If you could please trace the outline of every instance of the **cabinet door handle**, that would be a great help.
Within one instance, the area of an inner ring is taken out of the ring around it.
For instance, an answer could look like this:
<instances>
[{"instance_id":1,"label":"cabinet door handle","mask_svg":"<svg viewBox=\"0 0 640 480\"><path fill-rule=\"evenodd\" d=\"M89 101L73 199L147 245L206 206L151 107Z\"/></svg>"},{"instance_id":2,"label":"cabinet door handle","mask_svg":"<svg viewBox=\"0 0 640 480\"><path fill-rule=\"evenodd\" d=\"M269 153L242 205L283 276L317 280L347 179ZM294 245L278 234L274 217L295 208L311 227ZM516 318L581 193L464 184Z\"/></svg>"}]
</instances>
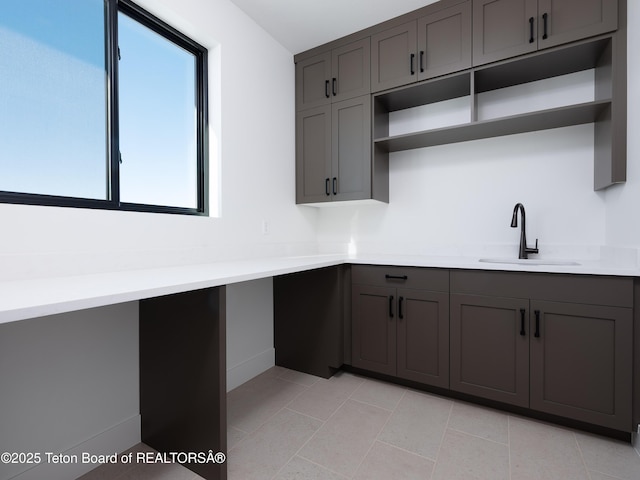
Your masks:
<instances>
[{"instance_id":1,"label":"cabinet door handle","mask_svg":"<svg viewBox=\"0 0 640 480\"><path fill-rule=\"evenodd\" d=\"M325 94L326 98L330 98L329 87L329 80L326 80L325 83Z\"/></svg>"},{"instance_id":2,"label":"cabinet door handle","mask_svg":"<svg viewBox=\"0 0 640 480\"><path fill-rule=\"evenodd\" d=\"M394 296L390 296L389 299L389 316L390 318L394 318Z\"/></svg>"},{"instance_id":3,"label":"cabinet door handle","mask_svg":"<svg viewBox=\"0 0 640 480\"><path fill-rule=\"evenodd\" d=\"M421 73L425 71L424 68L424 51L420 51L420 71Z\"/></svg>"},{"instance_id":4,"label":"cabinet door handle","mask_svg":"<svg viewBox=\"0 0 640 480\"><path fill-rule=\"evenodd\" d=\"M410 55L410 73L411 75L415 75L415 69L414 65L415 61L415 55L416 54L412 53Z\"/></svg>"},{"instance_id":5,"label":"cabinet door handle","mask_svg":"<svg viewBox=\"0 0 640 480\"><path fill-rule=\"evenodd\" d=\"M540 336L540 313L539 309L534 311L535 315L535 324L536 322L535 328L535 332L534 336L537 338L541 337Z\"/></svg>"},{"instance_id":6,"label":"cabinet door handle","mask_svg":"<svg viewBox=\"0 0 640 480\"><path fill-rule=\"evenodd\" d=\"M530 36L529 43L533 43L534 41L534 17L530 17L529 21L530 27Z\"/></svg>"},{"instance_id":7,"label":"cabinet door handle","mask_svg":"<svg viewBox=\"0 0 640 480\"><path fill-rule=\"evenodd\" d=\"M334 77L332 80L332 90L333 96L336 96L337 94L337 79Z\"/></svg>"},{"instance_id":8,"label":"cabinet door handle","mask_svg":"<svg viewBox=\"0 0 640 480\"><path fill-rule=\"evenodd\" d=\"M330 178L326 178L325 185L325 191L327 196L330 196Z\"/></svg>"},{"instance_id":9,"label":"cabinet door handle","mask_svg":"<svg viewBox=\"0 0 640 480\"><path fill-rule=\"evenodd\" d=\"M385 279L403 280L407 280L409 276L405 275L395 275L385 274Z\"/></svg>"},{"instance_id":10,"label":"cabinet door handle","mask_svg":"<svg viewBox=\"0 0 640 480\"><path fill-rule=\"evenodd\" d=\"M398 315L399 319L403 319L404 318L403 311L403 303L404 299L401 295L399 298L398 309Z\"/></svg>"},{"instance_id":11,"label":"cabinet door handle","mask_svg":"<svg viewBox=\"0 0 640 480\"><path fill-rule=\"evenodd\" d=\"M337 195L337 177L333 177L333 195Z\"/></svg>"},{"instance_id":12,"label":"cabinet door handle","mask_svg":"<svg viewBox=\"0 0 640 480\"><path fill-rule=\"evenodd\" d=\"M545 13L542 15L543 21L543 39L547 39L548 37L548 15L549 14Z\"/></svg>"},{"instance_id":13,"label":"cabinet door handle","mask_svg":"<svg viewBox=\"0 0 640 480\"><path fill-rule=\"evenodd\" d=\"M521 336L525 336L526 335L525 328L525 318L526 310L524 309L520 309L521 319L521 327L520 334Z\"/></svg>"}]
</instances>

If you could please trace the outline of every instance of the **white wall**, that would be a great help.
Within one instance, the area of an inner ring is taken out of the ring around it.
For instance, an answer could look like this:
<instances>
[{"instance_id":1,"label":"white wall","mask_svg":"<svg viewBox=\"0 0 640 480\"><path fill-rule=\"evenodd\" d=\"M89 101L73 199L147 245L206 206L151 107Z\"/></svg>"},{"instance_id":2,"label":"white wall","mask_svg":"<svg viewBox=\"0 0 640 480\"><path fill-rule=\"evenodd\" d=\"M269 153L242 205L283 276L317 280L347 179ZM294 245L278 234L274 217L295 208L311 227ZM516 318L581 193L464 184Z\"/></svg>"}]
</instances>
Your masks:
<instances>
[{"instance_id":1,"label":"white wall","mask_svg":"<svg viewBox=\"0 0 640 480\"><path fill-rule=\"evenodd\" d=\"M638 134L640 130L640 113L638 109L640 102L640 59L638 53L640 46L640 34L637 27L640 23L640 2L628 0L628 58L627 62L628 74L628 119L627 132L628 136L627 149L627 183L608 189L607 194L607 244L612 246L637 248L640 244L640 216L637 209L640 204L640 138Z\"/></svg>"},{"instance_id":2,"label":"white wall","mask_svg":"<svg viewBox=\"0 0 640 480\"><path fill-rule=\"evenodd\" d=\"M56 276L270 255L316 252L316 211L295 206L294 57L227 0L139 0L140 4L210 49L211 138L213 171L221 174L220 218L212 218L0 204L0 281L39 276ZM139 415L137 375L137 355L137 318L121 327L116 323L130 317L115 311L115 322L110 322L111 307L0 326L0 403L0 451L50 451L58 453L75 446L85 451L108 453L126 448L139 439L139 428L133 434L112 438L106 429L124 423L128 428L131 415ZM227 318L231 336L230 352L232 364L244 373L266 366L249 360L261 352L273 362L273 313L271 307L259 312L232 299L251 289L255 299L270 296L270 283L259 282L248 287L239 286L230 288L231 307ZM20 478L75 478L78 472L70 468L31 472ZM95 394L108 389L109 394L97 399L83 388L95 385ZM0 479L5 480L18 472L2 467ZM103 347L118 358L114 362L100 356ZM269 235L262 234L263 219L269 222ZM85 442L91 437L105 441L96 445ZM73 402L67 402L65 395L75 395Z\"/></svg>"},{"instance_id":3,"label":"white wall","mask_svg":"<svg viewBox=\"0 0 640 480\"><path fill-rule=\"evenodd\" d=\"M21 472L29 470L22 478L60 480L75 478L96 465L74 462L63 467L50 464L45 456L46 452L80 455L84 452L111 453L125 449L140 441L138 331L138 302L133 302L100 308L9 323L0 325L0 452L38 452L43 456L40 464L0 464L0 480L12 478Z\"/></svg>"},{"instance_id":4,"label":"white wall","mask_svg":"<svg viewBox=\"0 0 640 480\"><path fill-rule=\"evenodd\" d=\"M242 384L273 366L275 361L273 310L273 278L268 278L243 283L228 285L226 291L227 337L227 392Z\"/></svg>"},{"instance_id":5,"label":"white wall","mask_svg":"<svg viewBox=\"0 0 640 480\"><path fill-rule=\"evenodd\" d=\"M490 255L516 255L519 241L519 229L510 228L511 215L516 202L524 203L527 215L527 238L531 246L538 237L541 255L549 257L597 258L606 238L606 195L593 190L593 124L570 127L399 152L390 155L390 197L388 205L323 209L319 215L319 240L337 248L346 243L353 243L359 252L392 252L396 253L481 256ZM523 106L531 110L593 100L593 71L494 92L480 100L481 119L520 113ZM390 120L390 131L408 132L470 120L469 99L454 101L454 110L437 105L429 106L433 117L441 117L442 123L425 126L424 109L394 115ZM513 101L522 97L518 90L524 90L524 101Z\"/></svg>"},{"instance_id":6,"label":"white wall","mask_svg":"<svg viewBox=\"0 0 640 480\"><path fill-rule=\"evenodd\" d=\"M219 146L221 179L220 218L209 218L0 204L2 232L0 236L0 280L35 276L62 275L246 257L316 251L315 211L295 207L294 69L293 56L228 0L144 0L139 3L209 48L211 56L210 81L212 127L211 138L211 157L214 171ZM262 233L262 220L270 222L269 236Z\"/></svg>"}]
</instances>

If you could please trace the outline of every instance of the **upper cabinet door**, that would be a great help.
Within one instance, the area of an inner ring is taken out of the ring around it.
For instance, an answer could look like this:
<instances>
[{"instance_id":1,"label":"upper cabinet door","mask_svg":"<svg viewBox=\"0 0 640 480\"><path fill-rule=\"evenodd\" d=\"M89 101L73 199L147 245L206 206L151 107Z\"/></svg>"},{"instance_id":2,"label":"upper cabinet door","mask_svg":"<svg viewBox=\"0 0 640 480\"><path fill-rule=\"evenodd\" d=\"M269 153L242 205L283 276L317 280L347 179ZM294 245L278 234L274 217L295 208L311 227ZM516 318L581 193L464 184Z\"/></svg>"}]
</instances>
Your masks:
<instances>
[{"instance_id":1,"label":"upper cabinet door","mask_svg":"<svg viewBox=\"0 0 640 480\"><path fill-rule=\"evenodd\" d=\"M368 94L370 93L370 80L371 76L370 69L370 38L368 38L337 48L332 51L332 70L331 89L332 101L340 101L345 99Z\"/></svg>"},{"instance_id":2,"label":"upper cabinet door","mask_svg":"<svg viewBox=\"0 0 640 480\"><path fill-rule=\"evenodd\" d=\"M537 0L473 0L473 65L479 65L531 52L537 50Z\"/></svg>"},{"instance_id":3,"label":"upper cabinet door","mask_svg":"<svg viewBox=\"0 0 640 480\"><path fill-rule=\"evenodd\" d=\"M371 102L369 94L332 104L332 149L331 186L332 200L339 201L366 199L371 198L372 189L371 182L372 177L371 148Z\"/></svg>"},{"instance_id":4,"label":"upper cabinet door","mask_svg":"<svg viewBox=\"0 0 640 480\"><path fill-rule=\"evenodd\" d=\"M331 87L330 83L331 75L331 52L326 52L296 63L296 106L297 110L312 108L331 103Z\"/></svg>"},{"instance_id":5,"label":"upper cabinet door","mask_svg":"<svg viewBox=\"0 0 640 480\"><path fill-rule=\"evenodd\" d=\"M296 113L296 203L327 202L331 200L331 104L301 111Z\"/></svg>"},{"instance_id":6,"label":"upper cabinet door","mask_svg":"<svg viewBox=\"0 0 640 480\"><path fill-rule=\"evenodd\" d=\"M466 2L418 19L418 81L450 73L471 67L471 2Z\"/></svg>"},{"instance_id":7,"label":"upper cabinet door","mask_svg":"<svg viewBox=\"0 0 640 480\"><path fill-rule=\"evenodd\" d=\"M618 19L618 0L539 0L538 43L539 48L545 48L616 30Z\"/></svg>"},{"instance_id":8,"label":"upper cabinet door","mask_svg":"<svg viewBox=\"0 0 640 480\"><path fill-rule=\"evenodd\" d=\"M412 21L372 36L371 41L372 45L371 72L371 88L372 92L380 91L414 82L417 80L417 21Z\"/></svg>"}]
</instances>

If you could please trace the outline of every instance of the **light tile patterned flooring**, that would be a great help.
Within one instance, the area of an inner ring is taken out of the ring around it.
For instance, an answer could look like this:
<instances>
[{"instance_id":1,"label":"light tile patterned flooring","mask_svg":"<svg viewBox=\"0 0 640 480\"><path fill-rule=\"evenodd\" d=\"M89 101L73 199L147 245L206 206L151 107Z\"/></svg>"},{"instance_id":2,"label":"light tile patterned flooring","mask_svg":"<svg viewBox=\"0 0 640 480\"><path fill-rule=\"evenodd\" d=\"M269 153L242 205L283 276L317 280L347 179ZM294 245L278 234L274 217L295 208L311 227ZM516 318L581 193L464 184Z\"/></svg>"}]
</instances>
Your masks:
<instances>
[{"instance_id":1,"label":"light tile patterned flooring","mask_svg":"<svg viewBox=\"0 0 640 480\"><path fill-rule=\"evenodd\" d=\"M640 455L630 444L581 432L343 372L327 380L279 367L275 367L228 393L228 471L230 480L523 480L640 480ZM186 470L174 465L154 469L138 466L112 476L102 466L81 480L119 479L172 480L195 480L201 478Z\"/></svg>"}]
</instances>

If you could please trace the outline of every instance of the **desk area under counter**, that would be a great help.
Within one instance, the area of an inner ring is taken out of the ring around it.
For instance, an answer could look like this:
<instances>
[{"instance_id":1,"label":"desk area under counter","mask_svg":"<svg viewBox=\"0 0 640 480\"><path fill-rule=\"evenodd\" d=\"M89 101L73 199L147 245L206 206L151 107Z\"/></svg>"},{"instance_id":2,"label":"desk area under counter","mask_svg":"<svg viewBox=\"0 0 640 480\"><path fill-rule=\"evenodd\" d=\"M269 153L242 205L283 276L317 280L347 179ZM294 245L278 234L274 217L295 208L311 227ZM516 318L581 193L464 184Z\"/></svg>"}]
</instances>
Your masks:
<instances>
[{"instance_id":1,"label":"desk area under counter","mask_svg":"<svg viewBox=\"0 0 640 480\"><path fill-rule=\"evenodd\" d=\"M138 427L142 433L142 440L161 451L224 451L226 447L226 329L225 286L255 280L273 278L275 328L276 364L287 364L282 355L303 352L321 352L332 358L322 375L329 376L332 370L353 364L351 319L353 270L363 266L434 270L449 277L467 273L502 275L506 273L585 277L597 282L599 277L615 277L625 284L625 308L634 311L634 324L639 325L633 305L640 299L639 271L618 269L599 264L575 266L534 266L483 264L474 258L374 255L313 255L302 257L270 258L125 272L113 272L86 276L6 282L0 287L0 329L18 325L22 320L55 321L55 315L106 308L116 316L137 317L137 337L129 326L122 327L132 332L131 341L139 341L140 369L128 379L129 384L138 380L140 387ZM306 339L322 338L325 343L314 349L305 348L299 330L287 339L282 336L284 318L293 313L308 324ZM615 427L629 434L638 423L640 414L637 380L634 385L633 412L630 399L625 427ZM227 478L224 465L205 465L206 469L194 470L206 478ZM328 312L341 323L326 328L312 325ZM633 350L640 351L639 328L633 330ZM326 297L331 298L329 310L313 308ZM171 395L172 391L198 391L198 395ZM55 409L36 413L43 415L51 415ZM211 382L201 383L204 372ZM308 371L309 365L291 367ZM451 370L445 375L450 388ZM634 358L636 372L640 370L638 359ZM297 288L300 294L292 295L291 288ZM135 418L127 428L136 428ZM528 328L536 321L527 318ZM319 358L311 358L309 362L317 364ZM4 447L7 438L3 431L2 442ZM312 292L310 299L300 295ZM46 345L47 337L37 340ZM21 471L10 474L21 478ZM333 347L325 350L327 340ZM632 358L623 358L630 365ZM633 423L627 423L632 413ZM452 361L449 351L446 358Z\"/></svg>"}]
</instances>

